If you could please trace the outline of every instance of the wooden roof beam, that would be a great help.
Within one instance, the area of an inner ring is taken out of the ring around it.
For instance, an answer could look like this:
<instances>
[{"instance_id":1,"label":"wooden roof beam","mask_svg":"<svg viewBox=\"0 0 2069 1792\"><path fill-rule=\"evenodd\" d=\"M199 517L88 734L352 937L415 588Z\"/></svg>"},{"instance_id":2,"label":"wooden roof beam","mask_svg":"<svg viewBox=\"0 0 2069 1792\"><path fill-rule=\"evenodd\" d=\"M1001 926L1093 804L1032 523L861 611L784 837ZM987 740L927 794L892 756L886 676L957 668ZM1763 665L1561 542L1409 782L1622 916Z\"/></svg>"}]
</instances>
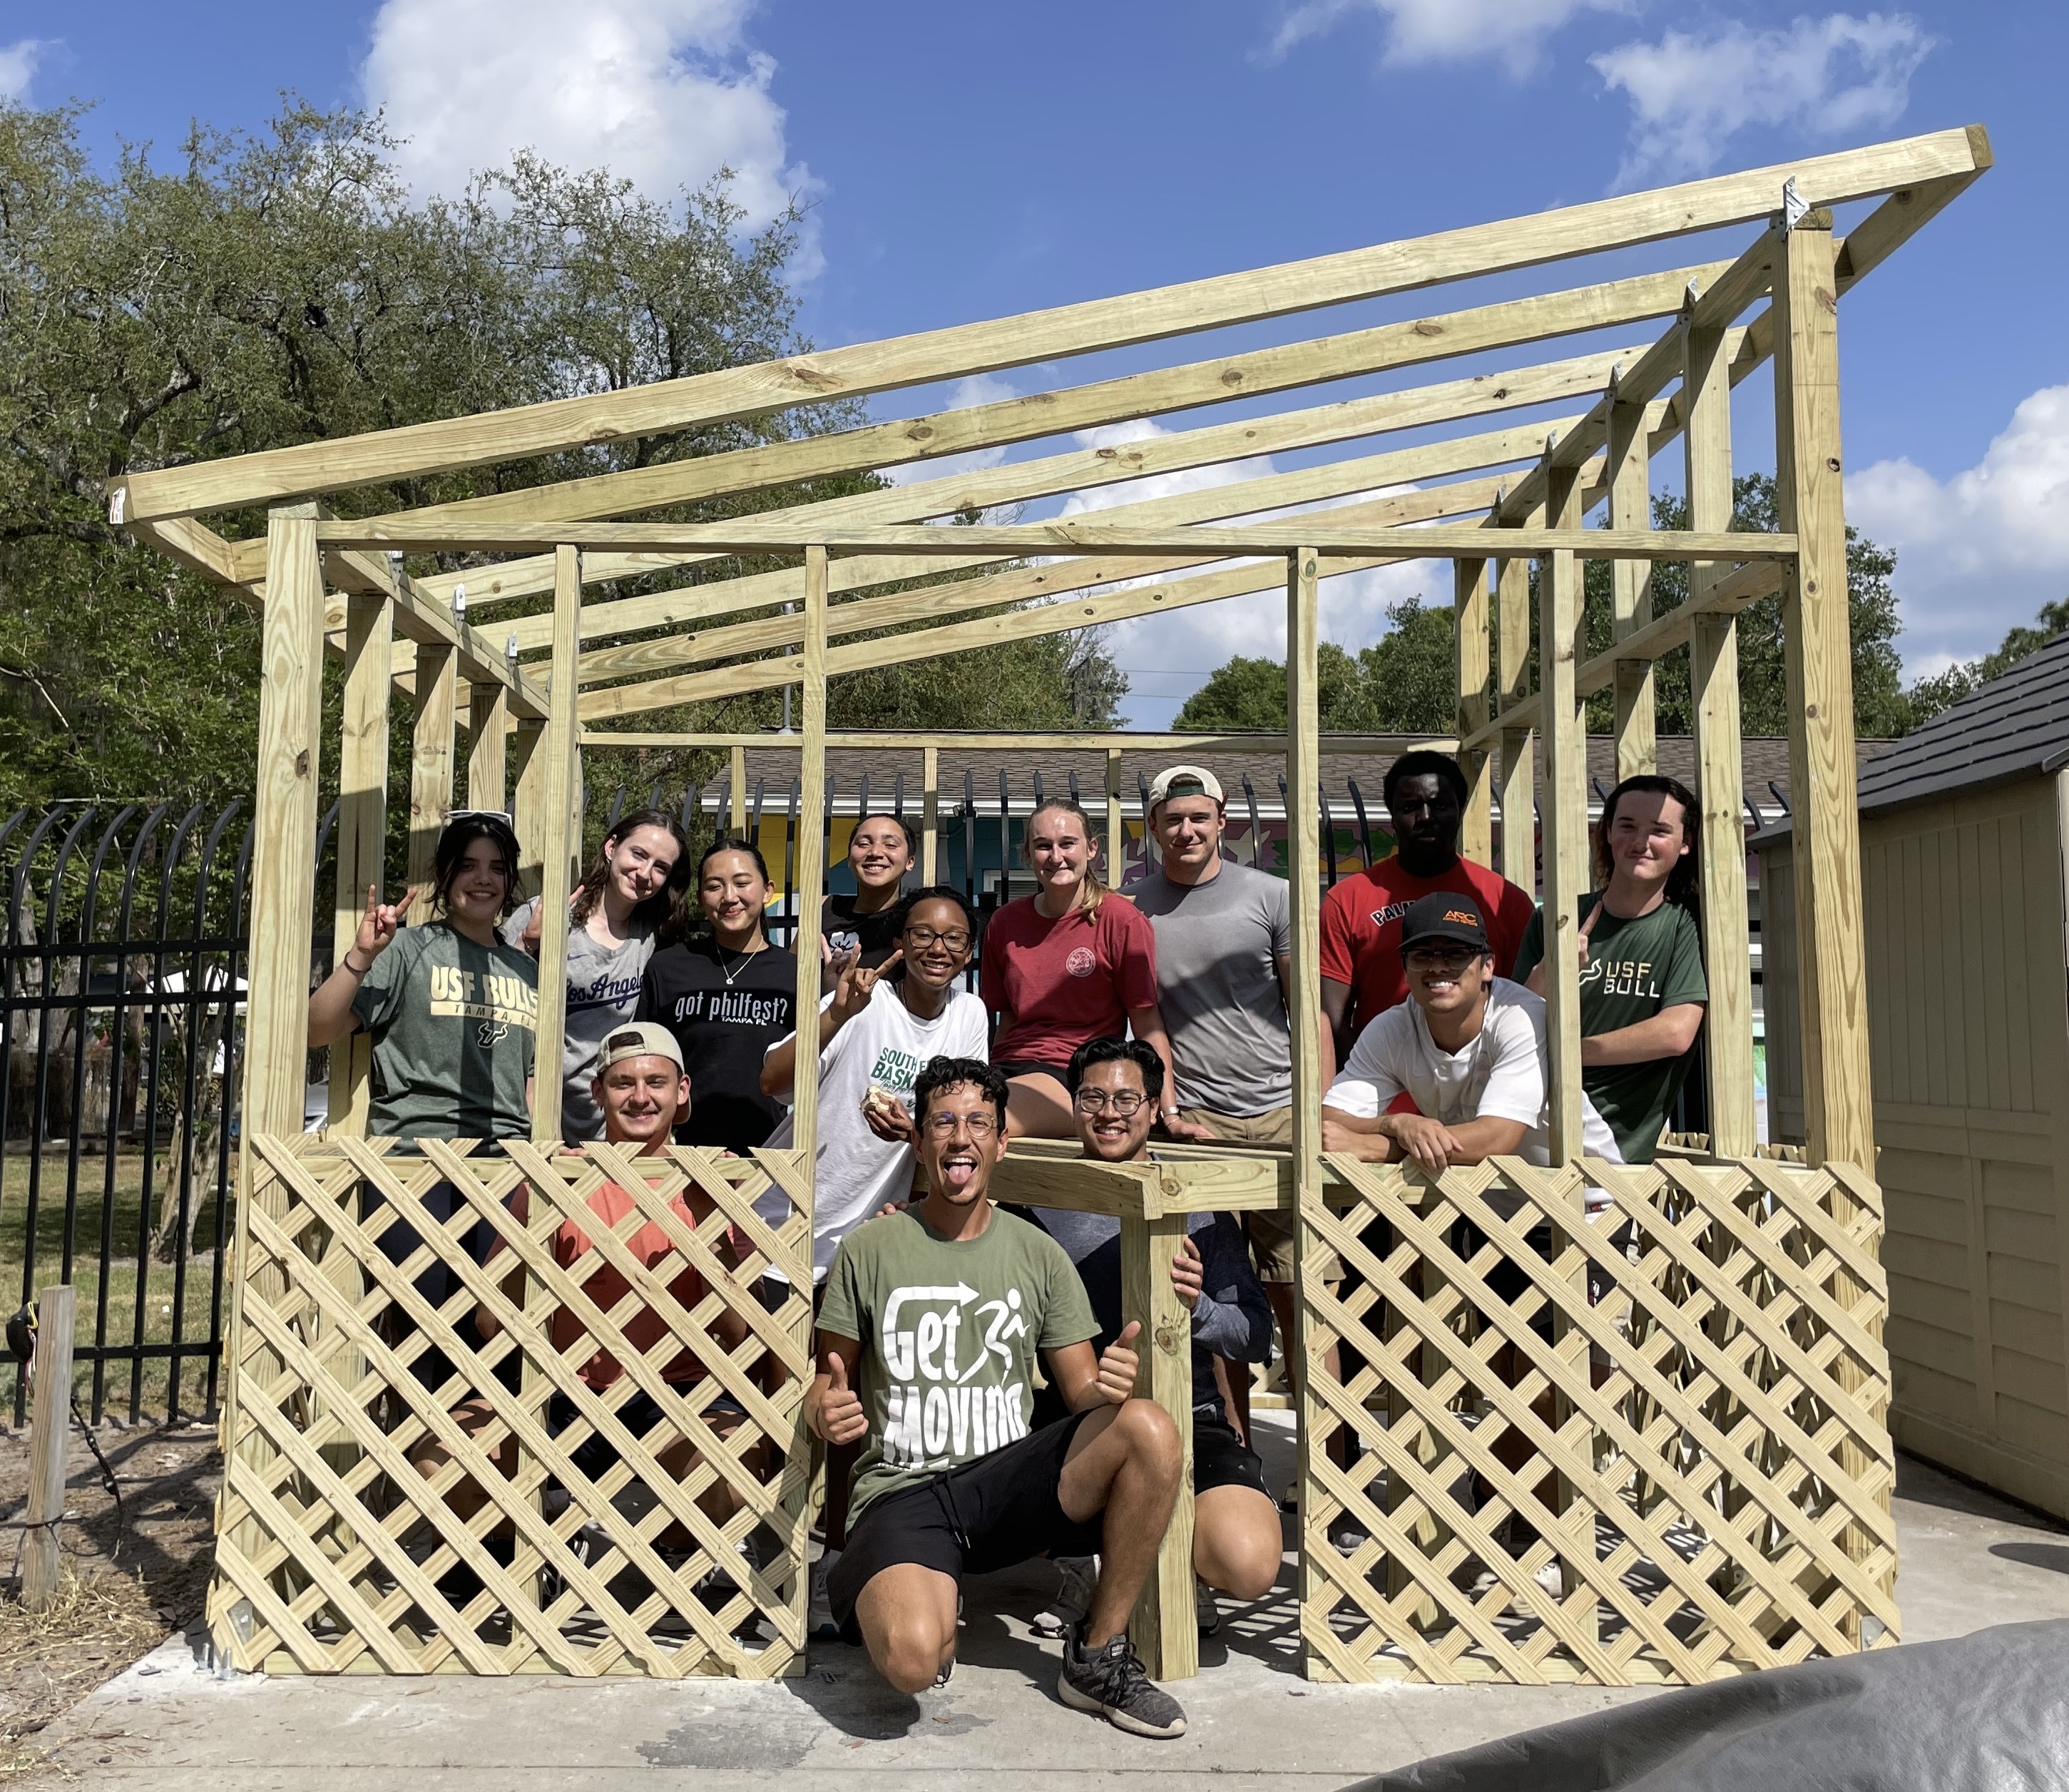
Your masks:
<instances>
[{"instance_id":1,"label":"wooden roof beam","mask_svg":"<svg viewBox=\"0 0 2069 1792\"><path fill-rule=\"evenodd\" d=\"M1754 221L1770 211L1786 178L1813 204L1838 204L1987 167L1990 155L1985 133L1973 126L1262 269L601 394L568 398L134 475L122 487L129 516L141 520L270 504L285 499L743 418L837 398L854 397L1271 317Z\"/></svg>"}]
</instances>

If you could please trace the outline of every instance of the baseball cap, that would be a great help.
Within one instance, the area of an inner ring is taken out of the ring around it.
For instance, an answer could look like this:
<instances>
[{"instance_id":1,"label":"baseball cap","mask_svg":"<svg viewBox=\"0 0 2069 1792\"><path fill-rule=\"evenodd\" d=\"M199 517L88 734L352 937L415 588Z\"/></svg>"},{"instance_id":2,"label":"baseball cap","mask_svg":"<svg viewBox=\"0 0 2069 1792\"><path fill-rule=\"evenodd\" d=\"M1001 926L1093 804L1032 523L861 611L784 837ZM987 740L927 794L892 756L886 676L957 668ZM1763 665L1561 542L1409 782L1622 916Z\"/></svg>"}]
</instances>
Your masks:
<instances>
[{"instance_id":1,"label":"baseball cap","mask_svg":"<svg viewBox=\"0 0 2069 1792\"><path fill-rule=\"evenodd\" d=\"M1489 950L1483 917L1479 904L1471 896L1452 892L1436 892L1420 897L1410 905L1402 919L1400 949L1403 953L1426 941L1447 941L1473 948L1483 953Z\"/></svg>"},{"instance_id":2,"label":"baseball cap","mask_svg":"<svg viewBox=\"0 0 2069 1792\"><path fill-rule=\"evenodd\" d=\"M1205 795L1218 802L1224 801L1223 790L1215 776L1204 767L1181 765L1165 769L1149 783L1149 806L1153 809L1172 796Z\"/></svg>"},{"instance_id":3,"label":"baseball cap","mask_svg":"<svg viewBox=\"0 0 2069 1792\"><path fill-rule=\"evenodd\" d=\"M599 1050L597 1069L599 1075L616 1063L633 1057L653 1055L664 1057L679 1069L684 1067L679 1046L671 1031L655 1023L633 1023L614 1030L606 1035Z\"/></svg>"}]
</instances>

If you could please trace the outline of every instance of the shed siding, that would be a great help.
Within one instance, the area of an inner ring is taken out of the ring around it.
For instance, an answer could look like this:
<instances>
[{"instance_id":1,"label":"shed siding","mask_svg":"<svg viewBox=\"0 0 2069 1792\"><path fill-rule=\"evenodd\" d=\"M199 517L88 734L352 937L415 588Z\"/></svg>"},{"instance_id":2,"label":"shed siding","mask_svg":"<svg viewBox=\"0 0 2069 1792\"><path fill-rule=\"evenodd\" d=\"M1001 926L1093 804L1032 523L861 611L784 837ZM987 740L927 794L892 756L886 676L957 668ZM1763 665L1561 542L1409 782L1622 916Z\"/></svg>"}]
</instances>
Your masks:
<instances>
[{"instance_id":1,"label":"shed siding","mask_svg":"<svg viewBox=\"0 0 2069 1792\"><path fill-rule=\"evenodd\" d=\"M1871 1059L1891 1303L1886 1336L1894 1377L1893 1433L1900 1444L2069 1516L2069 1349L2064 1349L2063 1218L2069 1196L2068 1014L2065 1014L2063 861L2055 779L2032 778L1863 816L1863 872ZM1767 1019L1768 1110L1773 1137L1800 1142L1803 1131L1789 841L1763 847L1763 1001Z\"/></svg>"}]
</instances>

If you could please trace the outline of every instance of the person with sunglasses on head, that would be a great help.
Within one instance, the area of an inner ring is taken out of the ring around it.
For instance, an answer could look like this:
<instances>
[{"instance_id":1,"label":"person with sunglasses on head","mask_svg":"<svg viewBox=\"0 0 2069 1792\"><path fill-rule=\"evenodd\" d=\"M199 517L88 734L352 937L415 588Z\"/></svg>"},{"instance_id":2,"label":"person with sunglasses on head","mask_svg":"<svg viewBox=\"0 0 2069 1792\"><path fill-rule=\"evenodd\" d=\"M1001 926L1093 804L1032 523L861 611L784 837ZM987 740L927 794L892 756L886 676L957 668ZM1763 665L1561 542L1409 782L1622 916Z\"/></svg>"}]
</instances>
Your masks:
<instances>
[{"instance_id":1,"label":"person with sunglasses on head","mask_svg":"<svg viewBox=\"0 0 2069 1792\"><path fill-rule=\"evenodd\" d=\"M1324 1088L1359 1035L1379 1015L1407 1000L1410 986L1402 961L1400 926L1412 903L1430 894L1448 892L1468 897L1483 916L1497 965L1511 965L1535 909L1530 894L1485 867L1463 859L1457 850L1469 788L1456 758L1434 750L1416 749L1395 758L1385 774L1381 789L1396 850L1362 871L1338 880L1324 897L1320 917L1320 1047Z\"/></svg>"},{"instance_id":2,"label":"person with sunglasses on head","mask_svg":"<svg viewBox=\"0 0 2069 1792\"><path fill-rule=\"evenodd\" d=\"M937 1058L982 1059L989 1022L978 998L957 986L972 956L974 920L961 893L945 886L918 891L898 907L892 951L873 969L848 959L831 994L822 1001L817 1145L814 1170L814 1276L822 1286L840 1243L855 1227L888 1206L904 1204L912 1192L916 1142L909 1112L921 1067ZM812 1565L807 1627L813 1634L836 1635L825 1586L845 1544L847 1484L858 1451L837 1447L828 1450L824 1554ZM778 1100L791 1100L796 1069L795 1034L769 1047L761 1076L763 1092ZM773 1225L788 1218L789 1200L777 1190L764 1198L760 1211ZM773 1149L792 1144L792 1119L787 1115L768 1141Z\"/></svg>"},{"instance_id":3,"label":"person with sunglasses on head","mask_svg":"<svg viewBox=\"0 0 2069 1792\"><path fill-rule=\"evenodd\" d=\"M915 1082L914 1115L926 1198L857 1227L839 1247L818 1320L818 1370L804 1402L806 1423L830 1445L867 1442L851 1492L855 1516L828 1589L836 1621L895 1689L908 1695L947 1682L954 1663L961 1576L991 1573L1043 1554L1100 1555L1101 1570L1084 1617L1065 1640L1058 1692L1063 1702L1141 1736L1172 1738L1185 1729L1181 1708L1149 1679L1126 1634L1174 1506L1184 1458L1177 1430L1161 1406L1137 1394L1138 1322L1096 1354L1096 1323L1071 1259L1039 1227L994 1206L988 1188L1006 1147L1008 1084L996 1067L970 1059L935 1058ZM1030 1423L1038 1352L1069 1416L1039 1430Z\"/></svg>"},{"instance_id":4,"label":"person with sunglasses on head","mask_svg":"<svg viewBox=\"0 0 2069 1792\"><path fill-rule=\"evenodd\" d=\"M607 833L596 859L570 897L565 969L567 991L561 1097L561 1138L571 1143L602 1136L602 1116L592 1093L599 1043L606 1035L633 1020L658 932L680 904L693 871L688 839L678 820L659 808L643 808L620 817ZM540 903L536 898L520 907L504 925L503 937L537 957L541 935Z\"/></svg>"},{"instance_id":5,"label":"person with sunglasses on head","mask_svg":"<svg viewBox=\"0 0 2069 1792\"><path fill-rule=\"evenodd\" d=\"M822 901L822 991L830 991L848 962L871 971L880 968L896 948L904 880L912 871L918 851L916 831L901 817L881 810L860 815L849 841L846 861L856 884L854 893L830 892Z\"/></svg>"},{"instance_id":6,"label":"person with sunglasses on head","mask_svg":"<svg viewBox=\"0 0 2069 1792\"><path fill-rule=\"evenodd\" d=\"M1129 1031L1146 1042L1168 1067L1171 1049L1160 1010L1154 930L1134 904L1109 888L1091 868L1098 847L1083 806L1067 798L1051 798L1039 804L1026 822L1022 851L1039 886L1034 895L1004 904L985 929L979 992L997 1022L990 1055L1011 1084L1010 1125L1015 1136L1071 1137L1075 1129L1065 1076L1073 1052L1091 1039ZM1210 1135L1177 1112L1176 1086L1168 1081L1157 1120L1173 1138L1203 1139Z\"/></svg>"},{"instance_id":7,"label":"person with sunglasses on head","mask_svg":"<svg viewBox=\"0 0 2069 1792\"><path fill-rule=\"evenodd\" d=\"M1626 1162L1651 1163L1690 1068L1707 1010L1708 990L1694 907L1700 888L1698 806L1695 794L1674 779L1646 774L1621 781L1606 798L1593 845L1598 888L1581 899L1578 932L1583 1088L1613 1130ZM1515 963L1514 975L1535 992L1544 989L1542 912L1532 920Z\"/></svg>"},{"instance_id":8,"label":"person with sunglasses on head","mask_svg":"<svg viewBox=\"0 0 2069 1792\"><path fill-rule=\"evenodd\" d=\"M701 925L691 931L686 914L667 925L643 980L636 1018L667 1027L677 1041L695 1096L688 1118L675 1130L676 1143L745 1155L765 1143L784 1116L784 1105L761 1091L760 1074L768 1047L795 1030L797 961L793 953L768 941L762 916L773 891L767 867L758 849L746 841L720 839L708 847L699 862L695 892Z\"/></svg>"},{"instance_id":9,"label":"person with sunglasses on head","mask_svg":"<svg viewBox=\"0 0 2069 1792\"><path fill-rule=\"evenodd\" d=\"M1247 1602L1263 1597L1279 1577L1284 1546L1279 1512L1264 1483L1262 1462L1237 1429L1217 1385L1215 1361L1247 1365L1270 1361L1274 1315L1252 1267L1244 1232L1231 1213L1202 1212L1190 1216L1187 1237L1166 1272L1191 1317L1196 1603L1202 1633L1218 1629L1217 1590ZM1068 1076L1084 1157L1109 1164L1144 1161L1164 1077L1161 1062L1141 1040L1108 1038L1087 1043L1074 1055ZM1102 1348L1124 1329L1120 1219L1111 1215L1038 1207L1028 1210L1072 1258L1100 1326L1094 1348ZM1065 1557L1058 1561L1062 1583L1055 1603L1034 1623L1039 1634L1058 1634L1084 1610L1095 1570L1088 1558ZM1037 1422L1063 1413L1047 1389L1038 1398Z\"/></svg>"}]
</instances>

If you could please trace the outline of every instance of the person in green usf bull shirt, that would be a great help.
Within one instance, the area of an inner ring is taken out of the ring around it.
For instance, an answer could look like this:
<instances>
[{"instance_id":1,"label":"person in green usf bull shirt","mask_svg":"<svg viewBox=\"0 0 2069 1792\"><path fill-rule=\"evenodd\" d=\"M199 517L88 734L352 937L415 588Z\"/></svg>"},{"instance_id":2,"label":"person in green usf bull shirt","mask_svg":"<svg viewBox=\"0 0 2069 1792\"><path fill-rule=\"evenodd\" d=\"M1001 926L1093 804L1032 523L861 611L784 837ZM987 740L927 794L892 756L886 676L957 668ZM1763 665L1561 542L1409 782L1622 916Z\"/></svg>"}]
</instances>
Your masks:
<instances>
[{"instance_id":1,"label":"person in green usf bull shirt","mask_svg":"<svg viewBox=\"0 0 2069 1792\"><path fill-rule=\"evenodd\" d=\"M1579 936L1583 1088L1613 1132L1626 1163L1650 1163L1689 1068L1708 1001L1699 933L1692 910L1699 884L1697 804L1692 793L1673 778L1642 774L1621 781L1606 799L1594 843L1594 868L1600 888L1581 900ZM1515 979L1544 993L1542 911L1530 921L1515 964Z\"/></svg>"}]
</instances>

